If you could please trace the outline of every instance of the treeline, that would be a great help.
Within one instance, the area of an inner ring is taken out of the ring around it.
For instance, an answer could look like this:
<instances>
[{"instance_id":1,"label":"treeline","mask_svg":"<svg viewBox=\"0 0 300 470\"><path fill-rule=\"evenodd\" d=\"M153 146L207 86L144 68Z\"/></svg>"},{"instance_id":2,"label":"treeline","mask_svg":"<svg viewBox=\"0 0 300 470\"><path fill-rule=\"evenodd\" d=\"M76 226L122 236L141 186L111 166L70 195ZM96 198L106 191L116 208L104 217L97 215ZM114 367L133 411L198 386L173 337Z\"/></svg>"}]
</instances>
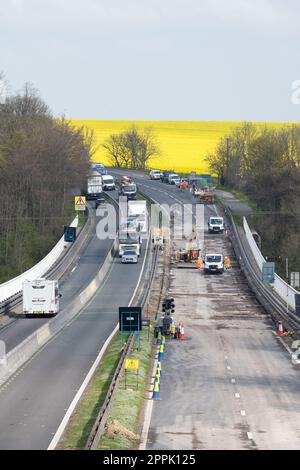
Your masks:
<instances>
[{"instance_id":1,"label":"treeline","mask_svg":"<svg viewBox=\"0 0 300 470\"><path fill-rule=\"evenodd\" d=\"M139 130L134 126L120 133L111 135L102 145L105 150L110 163L112 166L120 168L141 169L145 169L150 158L159 155L159 148L151 129Z\"/></svg>"},{"instance_id":2,"label":"treeline","mask_svg":"<svg viewBox=\"0 0 300 470\"><path fill-rule=\"evenodd\" d=\"M283 263L278 265L280 272L284 275L284 258L289 257L290 270L300 271L300 130L300 125L287 125L281 128L273 128L255 125L251 123L246 123L242 126L235 129L228 135L221 139L215 153L207 156L212 171L218 175L220 184L242 191L250 197L258 206L258 212L253 215L252 223L262 237L264 255L271 257L282 257Z\"/></svg>"},{"instance_id":3,"label":"treeline","mask_svg":"<svg viewBox=\"0 0 300 470\"><path fill-rule=\"evenodd\" d=\"M74 128L66 119L54 119L48 107L30 85L25 85L23 92L7 97L0 105L0 283L26 270L45 256L63 233L63 225L72 219L73 191L81 187L89 166L89 160L93 145L93 137L83 129Z\"/></svg>"}]
</instances>

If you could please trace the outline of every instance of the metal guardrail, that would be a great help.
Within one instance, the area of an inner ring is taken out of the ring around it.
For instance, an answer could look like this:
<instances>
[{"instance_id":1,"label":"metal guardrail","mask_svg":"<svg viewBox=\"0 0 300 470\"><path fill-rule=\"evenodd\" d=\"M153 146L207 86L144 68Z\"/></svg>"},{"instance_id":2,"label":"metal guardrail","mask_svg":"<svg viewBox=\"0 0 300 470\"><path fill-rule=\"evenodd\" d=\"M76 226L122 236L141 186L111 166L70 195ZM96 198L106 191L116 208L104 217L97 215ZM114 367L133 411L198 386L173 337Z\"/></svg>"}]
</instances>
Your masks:
<instances>
[{"instance_id":1,"label":"metal guardrail","mask_svg":"<svg viewBox=\"0 0 300 470\"><path fill-rule=\"evenodd\" d=\"M101 436L104 430L114 398L118 388L118 384L121 377L125 360L131 350L134 335L132 333L127 340L126 347L121 356L116 369L105 399L97 416L94 424L85 446L85 450L95 450L97 447ZM141 306L143 311L146 305L150 292L151 286L153 281L157 263L159 251L157 245L154 249L154 253L151 259L149 278L147 284L143 284L143 289L136 295L136 302L134 298L132 303L137 303ZM147 253L144 255L147 256L151 251L151 241L149 240ZM151 232L149 229L149 235L151 238ZM146 198L151 201L149 197Z\"/></svg>"},{"instance_id":2,"label":"metal guardrail","mask_svg":"<svg viewBox=\"0 0 300 470\"><path fill-rule=\"evenodd\" d=\"M230 221L231 231L234 250L239 261L240 266L245 275L249 285L262 305L271 316L276 325L279 321L285 321L287 316L286 305L281 298L277 296L273 289L269 286L263 283L259 275L253 266L248 256L242 241L230 210L222 201L218 200L218 202L223 208ZM293 311L289 310L288 316L289 326L296 332L300 331L300 318Z\"/></svg>"}]
</instances>

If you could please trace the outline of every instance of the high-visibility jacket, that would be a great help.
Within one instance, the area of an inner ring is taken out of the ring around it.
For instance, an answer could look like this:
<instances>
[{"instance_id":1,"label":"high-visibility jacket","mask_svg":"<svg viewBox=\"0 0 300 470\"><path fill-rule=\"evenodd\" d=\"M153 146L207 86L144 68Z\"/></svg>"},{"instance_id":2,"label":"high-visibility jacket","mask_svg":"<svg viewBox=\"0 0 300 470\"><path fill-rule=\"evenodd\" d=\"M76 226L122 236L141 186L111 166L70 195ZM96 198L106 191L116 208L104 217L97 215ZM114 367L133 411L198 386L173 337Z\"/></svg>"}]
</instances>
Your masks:
<instances>
[{"instance_id":1,"label":"high-visibility jacket","mask_svg":"<svg viewBox=\"0 0 300 470\"><path fill-rule=\"evenodd\" d=\"M201 259L202 258L198 258L197 262L196 263L197 268L200 272L202 267Z\"/></svg>"}]
</instances>

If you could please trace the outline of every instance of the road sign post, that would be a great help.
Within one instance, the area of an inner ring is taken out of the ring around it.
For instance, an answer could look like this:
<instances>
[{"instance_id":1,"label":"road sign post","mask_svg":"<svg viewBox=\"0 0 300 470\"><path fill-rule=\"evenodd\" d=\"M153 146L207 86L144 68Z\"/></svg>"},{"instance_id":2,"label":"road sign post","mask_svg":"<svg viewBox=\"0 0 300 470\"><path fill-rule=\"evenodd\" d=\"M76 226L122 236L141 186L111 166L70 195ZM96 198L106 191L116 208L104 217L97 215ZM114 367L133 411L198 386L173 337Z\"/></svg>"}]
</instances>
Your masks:
<instances>
[{"instance_id":1,"label":"road sign post","mask_svg":"<svg viewBox=\"0 0 300 470\"><path fill-rule=\"evenodd\" d=\"M84 196L75 196L75 210L78 211L85 211L86 209L86 197Z\"/></svg>"},{"instance_id":2,"label":"road sign post","mask_svg":"<svg viewBox=\"0 0 300 470\"><path fill-rule=\"evenodd\" d=\"M125 348L124 347L124 332L137 333L138 337L138 350L140 350L140 332L142 329L142 311L141 307L119 307L119 327L121 335L120 334L121 340L121 349Z\"/></svg>"}]
</instances>

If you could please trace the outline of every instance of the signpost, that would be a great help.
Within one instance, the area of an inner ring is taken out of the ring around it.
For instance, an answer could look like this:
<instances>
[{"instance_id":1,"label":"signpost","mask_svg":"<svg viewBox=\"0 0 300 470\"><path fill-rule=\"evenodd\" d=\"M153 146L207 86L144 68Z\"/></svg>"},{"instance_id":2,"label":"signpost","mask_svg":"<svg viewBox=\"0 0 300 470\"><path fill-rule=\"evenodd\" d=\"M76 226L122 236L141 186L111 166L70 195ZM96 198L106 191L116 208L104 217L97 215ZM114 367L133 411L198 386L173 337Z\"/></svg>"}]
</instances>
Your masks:
<instances>
[{"instance_id":1,"label":"signpost","mask_svg":"<svg viewBox=\"0 0 300 470\"><path fill-rule=\"evenodd\" d=\"M127 375L128 371L136 371L136 388L138 391L138 382L139 364L139 359L132 358L128 358L126 359L125 360L125 390L127 387Z\"/></svg>"},{"instance_id":2,"label":"signpost","mask_svg":"<svg viewBox=\"0 0 300 470\"><path fill-rule=\"evenodd\" d=\"M140 348L140 332L142 329L142 307L119 307L119 327L121 335L121 348L124 349L124 332L129 332L129 333L133 332L138 334L138 351Z\"/></svg>"},{"instance_id":3,"label":"signpost","mask_svg":"<svg viewBox=\"0 0 300 470\"><path fill-rule=\"evenodd\" d=\"M294 288L296 288L300 286L300 277L299 272L292 272L290 273L291 281L291 286Z\"/></svg>"},{"instance_id":4,"label":"signpost","mask_svg":"<svg viewBox=\"0 0 300 470\"><path fill-rule=\"evenodd\" d=\"M75 196L75 210L78 211L85 211L86 209L86 197L84 196Z\"/></svg>"},{"instance_id":5,"label":"signpost","mask_svg":"<svg viewBox=\"0 0 300 470\"><path fill-rule=\"evenodd\" d=\"M64 241L67 242L74 242L76 239L76 227L64 226Z\"/></svg>"}]
</instances>

